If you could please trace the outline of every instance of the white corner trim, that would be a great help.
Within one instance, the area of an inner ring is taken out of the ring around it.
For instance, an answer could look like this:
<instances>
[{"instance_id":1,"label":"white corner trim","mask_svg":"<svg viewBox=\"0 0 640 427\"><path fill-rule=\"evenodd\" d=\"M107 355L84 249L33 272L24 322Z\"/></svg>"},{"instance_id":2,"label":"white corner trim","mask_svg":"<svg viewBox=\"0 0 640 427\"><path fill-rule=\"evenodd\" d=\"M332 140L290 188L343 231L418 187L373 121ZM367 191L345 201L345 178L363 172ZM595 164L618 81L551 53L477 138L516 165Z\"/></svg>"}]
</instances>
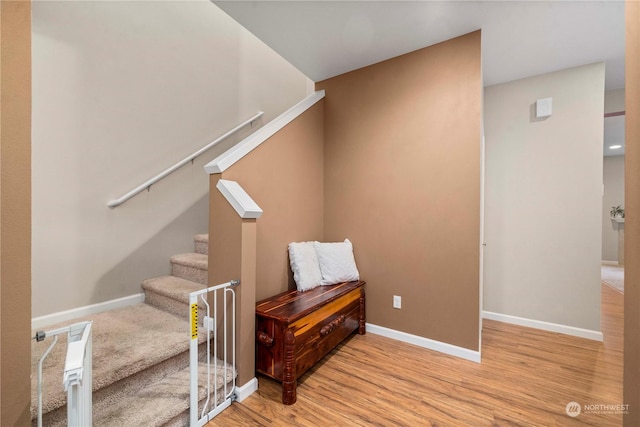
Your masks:
<instances>
[{"instance_id":1,"label":"white corner trim","mask_svg":"<svg viewBox=\"0 0 640 427\"><path fill-rule=\"evenodd\" d=\"M222 173L231 166L280 130L319 101L325 96L325 90L320 90L310 95L241 141L233 147L210 162L204 168L208 174Z\"/></svg>"},{"instance_id":2,"label":"white corner trim","mask_svg":"<svg viewBox=\"0 0 640 427\"><path fill-rule=\"evenodd\" d=\"M509 315L487 311L483 311L483 318L521 326L527 327L558 333L599 341L603 342L603 333L600 331L591 330L565 325L525 318Z\"/></svg>"},{"instance_id":3,"label":"white corner trim","mask_svg":"<svg viewBox=\"0 0 640 427\"><path fill-rule=\"evenodd\" d=\"M231 205L241 218L246 219L252 218L254 219L258 218L262 215L263 211L238 183L234 181L219 179L216 187Z\"/></svg>"},{"instance_id":4,"label":"white corner trim","mask_svg":"<svg viewBox=\"0 0 640 427\"><path fill-rule=\"evenodd\" d=\"M90 305L37 317L32 319L31 324L32 330L37 330L59 323L64 322L81 317L89 316L107 311L143 303L145 299L144 293L138 293L130 296Z\"/></svg>"},{"instance_id":5,"label":"white corner trim","mask_svg":"<svg viewBox=\"0 0 640 427\"><path fill-rule=\"evenodd\" d=\"M236 402L241 402L258 390L258 381L256 377L254 377L242 386L237 386L235 391L236 397Z\"/></svg>"},{"instance_id":6,"label":"white corner trim","mask_svg":"<svg viewBox=\"0 0 640 427\"><path fill-rule=\"evenodd\" d=\"M383 336L432 350L478 363L482 360L480 351L476 351L460 347L446 343L418 336L403 332L372 324L366 323L366 329L367 333L371 333Z\"/></svg>"}]
</instances>

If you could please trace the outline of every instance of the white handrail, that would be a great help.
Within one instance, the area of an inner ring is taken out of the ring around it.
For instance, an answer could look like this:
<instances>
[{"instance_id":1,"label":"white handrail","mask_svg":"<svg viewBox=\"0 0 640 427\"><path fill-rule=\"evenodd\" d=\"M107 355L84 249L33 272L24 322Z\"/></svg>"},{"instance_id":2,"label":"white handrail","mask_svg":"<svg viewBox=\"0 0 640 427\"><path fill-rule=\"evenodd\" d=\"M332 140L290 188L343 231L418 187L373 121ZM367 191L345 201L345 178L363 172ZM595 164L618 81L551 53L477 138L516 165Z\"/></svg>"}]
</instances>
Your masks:
<instances>
[{"instance_id":1,"label":"white handrail","mask_svg":"<svg viewBox=\"0 0 640 427\"><path fill-rule=\"evenodd\" d=\"M220 179L217 184L216 187L238 214L240 218L247 219L251 218L254 219L260 218L264 211L260 207L246 192L236 181L232 181Z\"/></svg>"},{"instance_id":2,"label":"white handrail","mask_svg":"<svg viewBox=\"0 0 640 427\"><path fill-rule=\"evenodd\" d=\"M205 167L205 171L209 174L215 174L223 172L283 128L318 102L325 97L325 90L321 90L313 93L295 105L237 144L232 148L226 151L210 162Z\"/></svg>"},{"instance_id":3,"label":"white handrail","mask_svg":"<svg viewBox=\"0 0 640 427\"><path fill-rule=\"evenodd\" d=\"M146 189L149 189L151 186L193 160L216 145L220 142L238 131L249 124L253 124L253 122L262 116L265 112L258 112L256 115L238 125L204 147L150 179L122 196L107 203L108 208L115 208Z\"/></svg>"}]
</instances>

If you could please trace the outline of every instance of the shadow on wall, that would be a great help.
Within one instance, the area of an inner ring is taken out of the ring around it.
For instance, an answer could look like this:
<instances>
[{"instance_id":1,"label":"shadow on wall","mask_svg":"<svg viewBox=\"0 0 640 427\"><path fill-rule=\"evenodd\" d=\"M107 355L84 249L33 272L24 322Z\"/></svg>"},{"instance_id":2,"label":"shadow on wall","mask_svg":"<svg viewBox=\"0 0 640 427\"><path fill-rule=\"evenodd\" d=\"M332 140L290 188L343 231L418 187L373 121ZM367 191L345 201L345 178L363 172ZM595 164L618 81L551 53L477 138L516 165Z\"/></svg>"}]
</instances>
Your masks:
<instances>
[{"instance_id":1,"label":"shadow on wall","mask_svg":"<svg viewBox=\"0 0 640 427\"><path fill-rule=\"evenodd\" d=\"M173 255L180 253L194 252L194 235L207 232L208 216L208 193L171 222L131 253L121 262L116 265L101 277L96 284L92 297L92 301L105 301L113 298L113 295L126 295L126 290L137 286L142 293L141 285L143 280L159 276L172 274L169 258Z\"/></svg>"},{"instance_id":2,"label":"shadow on wall","mask_svg":"<svg viewBox=\"0 0 640 427\"><path fill-rule=\"evenodd\" d=\"M258 119L250 126L246 126L220 142L210 150L157 183L150 190L153 194L144 191L128 201L131 206L116 207L111 213L117 214L116 210L124 210L131 208L130 212L123 214L129 217L126 227L130 230L134 221L144 221L144 215L138 209L142 206L150 206L149 213L154 209L164 210L159 214L162 218L176 207L181 207L185 199L189 197L188 192L201 190L204 194L196 202L182 212L176 211L176 217L136 249L127 254L126 258L112 268L100 278L95 287L91 301L104 301L130 295L133 289L143 290L139 286L144 279L171 274L171 265L169 259L172 255L194 251L194 235L207 233L209 216L207 176L203 171L204 165L264 125L262 119ZM169 201L168 197L176 197ZM182 190L188 193L181 194Z\"/></svg>"}]
</instances>

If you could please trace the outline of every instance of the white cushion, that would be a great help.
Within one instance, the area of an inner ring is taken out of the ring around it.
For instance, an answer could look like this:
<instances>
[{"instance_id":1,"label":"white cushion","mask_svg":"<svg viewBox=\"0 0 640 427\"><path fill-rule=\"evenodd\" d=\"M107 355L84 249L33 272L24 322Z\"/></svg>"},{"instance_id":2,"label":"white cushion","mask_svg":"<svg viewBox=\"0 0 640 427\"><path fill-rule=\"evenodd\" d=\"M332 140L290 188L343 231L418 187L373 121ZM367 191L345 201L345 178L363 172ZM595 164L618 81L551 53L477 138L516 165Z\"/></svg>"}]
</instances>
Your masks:
<instances>
[{"instance_id":1,"label":"white cushion","mask_svg":"<svg viewBox=\"0 0 640 427\"><path fill-rule=\"evenodd\" d=\"M315 242L314 245L322 277L322 285L327 285L350 281L359 280L359 273L355 263L352 244L347 238L344 242L332 243L325 243Z\"/></svg>"},{"instance_id":2,"label":"white cushion","mask_svg":"<svg viewBox=\"0 0 640 427\"><path fill-rule=\"evenodd\" d=\"M311 289L320 285L322 281L322 277L314 246L314 242L293 242L288 245L290 263L296 285L298 290L303 291Z\"/></svg>"}]
</instances>

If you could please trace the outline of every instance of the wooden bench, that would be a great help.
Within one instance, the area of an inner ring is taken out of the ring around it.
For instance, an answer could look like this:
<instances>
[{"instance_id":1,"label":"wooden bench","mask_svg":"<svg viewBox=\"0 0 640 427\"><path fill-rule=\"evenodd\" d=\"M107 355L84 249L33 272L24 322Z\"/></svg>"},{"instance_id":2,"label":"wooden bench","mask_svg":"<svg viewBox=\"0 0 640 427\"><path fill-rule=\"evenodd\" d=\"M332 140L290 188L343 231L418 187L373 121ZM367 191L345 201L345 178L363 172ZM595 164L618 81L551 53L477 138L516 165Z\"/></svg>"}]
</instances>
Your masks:
<instances>
[{"instance_id":1,"label":"wooden bench","mask_svg":"<svg viewBox=\"0 0 640 427\"><path fill-rule=\"evenodd\" d=\"M361 334L365 334L365 302L364 281L356 281L327 286L320 286L304 292L296 291L288 291L258 302L256 308L256 371L282 382L283 389L282 398L283 403L288 405L296 403L296 391L297 379L347 337L356 330Z\"/></svg>"}]
</instances>

